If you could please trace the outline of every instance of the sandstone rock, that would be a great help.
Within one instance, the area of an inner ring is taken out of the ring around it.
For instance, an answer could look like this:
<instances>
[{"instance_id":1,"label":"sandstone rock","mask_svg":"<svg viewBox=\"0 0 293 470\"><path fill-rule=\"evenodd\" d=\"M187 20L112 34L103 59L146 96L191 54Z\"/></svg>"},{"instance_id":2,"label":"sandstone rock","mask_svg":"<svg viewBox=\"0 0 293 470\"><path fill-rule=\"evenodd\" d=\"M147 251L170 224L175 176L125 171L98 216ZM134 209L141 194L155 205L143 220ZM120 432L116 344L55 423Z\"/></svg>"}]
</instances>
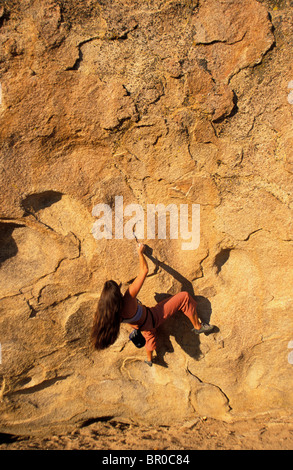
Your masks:
<instances>
[{"instance_id":1,"label":"sandstone rock","mask_svg":"<svg viewBox=\"0 0 293 470\"><path fill-rule=\"evenodd\" d=\"M208 0L205 4L201 6L199 13L194 19L195 32L194 41L195 45L211 45L203 54L214 77L221 81L227 82L234 73L245 67L251 66L260 61L263 55L272 45L274 40L271 26L268 20L268 12L263 6L250 0L237 4L226 0L218 2L215 0ZM255 42L255 32L258 31L258 37Z\"/></svg>"},{"instance_id":2,"label":"sandstone rock","mask_svg":"<svg viewBox=\"0 0 293 470\"><path fill-rule=\"evenodd\" d=\"M228 400L219 388L209 384L203 384L196 389L195 386L192 390L191 402L195 409L201 416L205 416L210 417L221 419L225 419L225 415L229 412Z\"/></svg>"},{"instance_id":3,"label":"sandstone rock","mask_svg":"<svg viewBox=\"0 0 293 470\"><path fill-rule=\"evenodd\" d=\"M290 96L292 79L292 9L286 0L277 11L269 1L235 0L124 2L65 1L48 0L25 2L7 0L0 10L0 146L0 344L1 432L28 433L45 428L75 426L88 420L112 416L129 422L180 426L201 416L229 421L271 412L291 416L293 401L291 382L292 362L288 360L288 345L292 339L292 128L293 110ZM124 205L140 204L146 214L147 204L200 204L200 246L193 251L182 251L182 239L148 239L145 226L145 242L149 247L149 275L140 293L141 301L150 306L165 296L186 290L197 299L199 317L217 326L212 335L195 337L189 321L180 313L159 328L158 351L152 368L145 365L145 351L135 349L128 339L129 331L123 324L118 340L106 351L94 352L87 341L103 281L114 278L125 290L138 271L134 241L125 238L96 240L91 232L96 219L92 213L94 205L105 202L113 210L116 196L123 196Z\"/></svg>"}]
</instances>

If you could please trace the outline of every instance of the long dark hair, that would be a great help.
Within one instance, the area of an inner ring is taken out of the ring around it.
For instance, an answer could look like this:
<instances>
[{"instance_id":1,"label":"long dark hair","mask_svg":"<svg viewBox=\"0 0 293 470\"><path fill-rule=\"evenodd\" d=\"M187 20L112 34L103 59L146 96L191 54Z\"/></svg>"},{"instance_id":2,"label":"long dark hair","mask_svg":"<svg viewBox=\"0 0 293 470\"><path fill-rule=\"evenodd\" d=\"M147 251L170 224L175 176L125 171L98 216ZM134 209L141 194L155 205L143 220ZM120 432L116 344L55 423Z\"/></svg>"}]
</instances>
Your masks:
<instances>
[{"instance_id":1,"label":"long dark hair","mask_svg":"<svg viewBox=\"0 0 293 470\"><path fill-rule=\"evenodd\" d=\"M123 297L121 293L120 288L116 282L111 280L105 282L98 304L94 319L91 335L91 338L94 348L100 350L105 349L114 343L118 337L120 329L120 315Z\"/></svg>"}]
</instances>

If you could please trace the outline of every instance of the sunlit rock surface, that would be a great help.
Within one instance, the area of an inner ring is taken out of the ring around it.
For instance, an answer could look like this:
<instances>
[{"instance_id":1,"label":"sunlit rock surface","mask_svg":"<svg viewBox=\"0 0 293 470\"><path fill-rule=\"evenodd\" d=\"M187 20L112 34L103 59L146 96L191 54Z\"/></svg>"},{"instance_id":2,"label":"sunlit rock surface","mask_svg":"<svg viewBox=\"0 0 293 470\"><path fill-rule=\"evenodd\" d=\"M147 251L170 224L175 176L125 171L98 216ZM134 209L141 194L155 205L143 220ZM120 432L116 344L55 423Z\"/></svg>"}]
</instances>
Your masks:
<instances>
[{"instance_id":1,"label":"sunlit rock surface","mask_svg":"<svg viewBox=\"0 0 293 470\"><path fill-rule=\"evenodd\" d=\"M293 185L292 29L293 13L289 1L224 0L188 1L76 1L62 0L6 1L0 8L0 68L1 96L0 113L1 175L0 214L0 344L1 432L25 433L44 427L64 427L95 418L110 416L162 425L182 423L199 415L228 420L268 413L291 414L293 405L292 382L293 367L288 348L293 339L292 299L293 265L292 197ZM100 291L106 278L122 282L124 290L137 273L135 242L126 238L96 240L92 235L94 205L104 202L114 209L115 196L123 196L123 204L176 204L200 204L200 245L194 250L182 250L182 240L144 240L150 248L149 273L139 299L150 307L164 295L186 290L196 297L199 316L217 326L211 335L194 337L189 321L180 313L159 329L158 356L152 369L144 363L145 353L128 341L128 328L123 324L118 341L105 352L94 352L89 345L89 334Z\"/></svg>"}]
</instances>

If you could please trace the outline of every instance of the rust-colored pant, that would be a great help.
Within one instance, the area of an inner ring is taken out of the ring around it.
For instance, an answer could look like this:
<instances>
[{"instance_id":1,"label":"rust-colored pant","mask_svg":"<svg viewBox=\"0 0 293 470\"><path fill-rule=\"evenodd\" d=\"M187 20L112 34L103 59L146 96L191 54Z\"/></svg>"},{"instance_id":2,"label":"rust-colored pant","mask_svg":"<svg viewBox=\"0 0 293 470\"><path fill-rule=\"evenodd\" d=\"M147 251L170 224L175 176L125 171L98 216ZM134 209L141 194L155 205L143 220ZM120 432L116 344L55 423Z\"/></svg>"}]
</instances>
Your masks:
<instances>
[{"instance_id":1,"label":"rust-colored pant","mask_svg":"<svg viewBox=\"0 0 293 470\"><path fill-rule=\"evenodd\" d=\"M191 319L196 313L196 302L190 295L190 294L184 291L177 294L173 296L163 300L153 307L149 308L152 315L149 314L147 320L145 324L142 328L143 334L146 340L146 344L145 346L147 350L152 351L156 350L156 329L165 321L172 316L177 312L181 310L187 317Z\"/></svg>"}]
</instances>

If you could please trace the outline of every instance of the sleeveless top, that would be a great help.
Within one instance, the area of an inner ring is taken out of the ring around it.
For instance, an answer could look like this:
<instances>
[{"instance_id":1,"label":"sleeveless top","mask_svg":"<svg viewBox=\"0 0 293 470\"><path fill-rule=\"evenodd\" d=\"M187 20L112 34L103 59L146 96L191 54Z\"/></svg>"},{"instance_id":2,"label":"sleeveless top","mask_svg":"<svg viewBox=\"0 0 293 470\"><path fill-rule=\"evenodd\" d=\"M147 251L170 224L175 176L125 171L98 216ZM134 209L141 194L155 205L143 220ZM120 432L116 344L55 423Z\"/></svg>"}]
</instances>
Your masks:
<instances>
[{"instance_id":1,"label":"sleeveless top","mask_svg":"<svg viewBox=\"0 0 293 470\"><path fill-rule=\"evenodd\" d=\"M143 307L140 301L137 298L137 302L138 302L136 314L131 318L124 318L122 321L122 323L136 323L141 319L143 312Z\"/></svg>"}]
</instances>

